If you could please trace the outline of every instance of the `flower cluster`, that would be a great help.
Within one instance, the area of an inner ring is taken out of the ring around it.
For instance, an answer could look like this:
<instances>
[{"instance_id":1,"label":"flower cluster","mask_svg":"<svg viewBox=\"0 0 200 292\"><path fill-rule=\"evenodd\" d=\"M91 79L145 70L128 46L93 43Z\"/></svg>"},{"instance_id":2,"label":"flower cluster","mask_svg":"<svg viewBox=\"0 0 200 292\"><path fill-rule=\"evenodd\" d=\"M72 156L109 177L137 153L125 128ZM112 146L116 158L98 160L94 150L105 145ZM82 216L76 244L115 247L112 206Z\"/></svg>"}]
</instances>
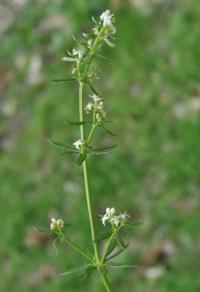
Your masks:
<instances>
[{"instance_id":1,"label":"flower cluster","mask_svg":"<svg viewBox=\"0 0 200 292\"><path fill-rule=\"evenodd\" d=\"M116 33L116 27L114 26L115 20L113 14L111 14L110 10L106 10L100 15L100 19L97 23L97 21L93 19L95 23L95 27L93 28L91 33L87 34L88 33L83 33L83 36L85 40L81 43L80 43L84 48L84 50L73 48L72 52L68 51L68 55L62 58L63 61L73 62L77 62L80 63L80 62L87 54L86 50L85 52L85 47L90 53L90 50L93 54L94 52L97 48L101 46L102 41L105 41L109 46L113 46L109 39L113 37L111 36ZM75 70L73 70L73 75L75 75Z\"/></svg>"},{"instance_id":2,"label":"flower cluster","mask_svg":"<svg viewBox=\"0 0 200 292\"><path fill-rule=\"evenodd\" d=\"M99 41L106 41L109 46L109 44L108 39L112 37L112 35L116 33L116 28L114 25L115 22L114 15L110 13L110 10L105 10L100 16L100 21L92 20L95 22L95 26L92 30L92 34L89 34L83 33L84 38L88 39L87 40L87 44L86 44L89 50L92 50L94 47L95 41L95 37L98 37Z\"/></svg>"},{"instance_id":3,"label":"flower cluster","mask_svg":"<svg viewBox=\"0 0 200 292\"><path fill-rule=\"evenodd\" d=\"M78 60L79 61L83 58L84 54L84 51L79 49L73 48L72 52L70 53L68 50L68 55L70 56L66 56L62 58L63 61L67 61L71 62L69 61L74 61Z\"/></svg>"},{"instance_id":4,"label":"flower cluster","mask_svg":"<svg viewBox=\"0 0 200 292\"><path fill-rule=\"evenodd\" d=\"M103 23L103 26L106 27L108 26L112 26L114 21L114 18L113 14L110 13L110 10L107 10L100 15L100 19Z\"/></svg>"},{"instance_id":5,"label":"flower cluster","mask_svg":"<svg viewBox=\"0 0 200 292\"><path fill-rule=\"evenodd\" d=\"M106 208L106 212L102 217L101 219L104 226L105 226L106 222L109 222L112 226L113 224L117 227L118 227L126 222L129 217L129 215L125 213L123 214L116 215L116 211L115 208L111 207L113 208Z\"/></svg>"},{"instance_id":6,"label":"flower cluster","mask_svg":"<svg viewBox=\"0 0 200 292\"><path fill-rule=\"evenodd\" d=\"M84 145L85 145L85 141L81 140L83 139L78 139L78 140L73 143L73 144L77 150L81 150Z\"/></svg>"},{"instance_id":7,"label":"flower cluster","mask_svg":"<svg viewBox=\"0 0 200 292\"><path fill-rule=\"evenodd\" d=\"M61 219L59 219L51 218L50 229L55 232L57 231L61 231L63 229L64 225L64 221Z\"/></svg>"},{"instance_id":8,"label":"flower cluster","mask_svg":"<svg viewBox=\"0 0 200 292\"><path fill-rule=\"evenodd\" d=\"M95 114L95 116L98 122L101 122L104 117L105 119L106 114L104 109L104 105L103 98L100 98L98 95L94 94L89 96L92 98L93 102L89 102L85 107L85 111L88 113L94 112Z\"/></svg>"}]
</instances>

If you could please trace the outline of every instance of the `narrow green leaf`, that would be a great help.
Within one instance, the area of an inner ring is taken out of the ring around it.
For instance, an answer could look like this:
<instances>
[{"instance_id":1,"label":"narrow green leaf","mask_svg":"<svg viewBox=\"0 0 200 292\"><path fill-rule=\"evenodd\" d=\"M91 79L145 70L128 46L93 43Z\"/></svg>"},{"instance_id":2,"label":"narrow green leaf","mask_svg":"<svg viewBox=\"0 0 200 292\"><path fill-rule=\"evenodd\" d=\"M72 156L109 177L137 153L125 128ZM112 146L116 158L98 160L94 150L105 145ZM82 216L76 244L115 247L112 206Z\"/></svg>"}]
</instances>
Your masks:
<instances>
[{"instance_id":1,"label":"narrow green leaf","mask_svg":"<svg viewBox=\"0 0 200 292\"><path fill-rule=\"evenodd\" d=\"M93 16L92 17L92 21L96 24L97 24L97 22Z\"/></svg>"},{"instance_id":2,"label":"narrow green leaf","mask_svg":"<svg viewBox=\"0 0 200 292\"><path fill-rule=\"evenodd\" d=\"M75 150L73 151L67 151L62 153L62 155L66 155L71 154L79 153L79 152Z\"/></svg>"},{"instance_id":3,"label":"narrow green leaf","mask_svg":"<svg viewBox=\"0 0 200 292\"><path fill-rule=\"evenodd\" d=\"M129 265L121 263L115 263L111 264L105 264L106 266L114 268L135 268L138 266Z\"/></svg>"},{"instance_id":4,"label":"narrow green leaf","mask_svg":"<svg viewBox=\"0 0 200 292\"><path fill-rule=\"evenodd\" d=\"M98 237L97 237L95 241L98 242L102 241L108 238L112 235L112 232L108 232L104 233Z\"/></svg>"},{"instance_id":5,"label":"narrow green leaf","mask_svg":"<svg viewBox=\"0 0 200 292\"><path fill-rule=\"evenodd\" d=\"M91 264L87 264L85 265L71 269L63 273L59 274L61 276L68 276L72 277L77 275L78 274L80 275L78 276L84 275L84 274L90 266L91 268L92 266Z\"/></svg>"},{"instance_id":6,"label":"narrow green leaf","mask_svg":"<svg viewBox=\"0 0 200 292\"><path fill-rule=\"evenodd\" d=\"M116 239L117 238L113 237L110 244L105 257L109 256L113 251L115 249L116 245Z\"/></svg>"},{"instance_id":7,"label":"narrow green leaf","mask_svg":"<svg viewBox=\"0 0 200 292\"><path fill-rule=\"evenodd\" d=\"M91 272L95 271L95 267L91 265L91 266L86 269L85 273L84 273L86 277L88 277L93 273Z\"/></svg>"},{"instance_id":8,"label":"narrow green leaf","mask_svg":"<svg viewBox=\"0 0 200 292\"><path fill-rule=\"evenodd\" d=\"M140 225L144 222L136 222L134 223L124 223L123 228L127 230L128 231L133 231L135 228L135 226Z\"/></svg>"},{"instance_id":9,"label":"narrow green leaf","mask_svg":"<svg viewBox=\"0 0 200 292\"><path fill-rule=\"evenodd\" d=\"M113 133L102 124L101 126L102 126L105 131L109 134L113 136L117 136Z\"/></svg>"},{"instance_id":10,"label":"narrow green leaf","mask_svg":"<svg viewBox=\"0 0 200 292\"><path fill-rule=\"evenodd\" d=\"M89 148L89 152L92 154L96 155L100 155L108 153L116 150L117 145L113 145L113 146L96 149L92 148Z\"/></svg>"},{"instance_id":11,"label":"narrow green leaf","mask_svg":"<svg viewBox=\"0 0 200 292\"><path fill-rule=\"evenodd\" d=\"M68 149L75 150L74 146L73 146L69 144L65 144L53 141L54 140L49 140L49 143L55 147L62 150Z\"/></svg>"},{"instance_id":12,"label":"narrow green leaf","mask_svg":"<svg viewBox=\"0 0 200 292\"><path fill-rule=\"evenodd\" d=\"M107 256L106 261L110 261L109 260L113 259L125 251L126 249L123 248L119 250L108 257Z\"/></svg>"},{"instance_id":13,"label":"narrow green leaf","mask_svg":"<svg viewBox=\"0 0 200 292\"><path fill-rule=\"evenodd\" d=\"M86 45L87 44L85 44L82 42L81 42L78 40L76 38L73 34L72 36L74 40L78 45L82 46L87 49L88 49Z\"/></svg>"},{"instance_id":14,"label":"narrow green leaf","mask_svg":"<svg viewBox=\"0 0 200 292\"><path fill-rule=\"evenodd\" d=\"M53 79L50 81L57 82L65 82L78 80L75 78L69 78L67 79Z\"/></svg>"},{"instance_id":15,"label":"narrow green leaf","mask_svg":"<svg viewBox=\"0 0 200 292\"><path fill-rule=\"evenodd\" d=\"M96 57L97 56L106 60L112 60L112 59L104 56L100 54L96 53Z\"/></svg>"},{"instance_id":16,"label":"narrow green leaf","mask_svg":"<svg viewBox=\"0 0 200 292\"><path fill-rule=\"evenodd\" d=\"M105 38L104 41L105 39L106 44L110 47L115 47L115 45L109 40Z\"/></svg>"},{"instance_id":17,"label":"narrow green leaf","mask_svg":"<svg viewBox=\"0 0 200 292\"><path fill-rule=\"evenodd\" d=\"M120 246L124 249L126 249L127 248L129 244L126 244L120 236L118 234L117 239L117 240Z\"/></svg>"},{"instance_id":18,"label":"narrow green leaf","mask_svg":"<svg viewBox=\"0 0 200 292\"><path fill-rule=\"evenodd\" d=\"M79 121L75 122L77 121L73 122L67 120L64 122L70 125L86 125L87 123L87 121Z\"/></svg>"},{"instance_id":19,"label":"narrow green leaf","mask_svg":"<svg viewBox=\"0 0 200 292\"><path fill-rule=\"evenodd\" d=\"M94 94L98 95L100 98L101 96L98 92L94 87L92 84L89 84L90 89L92 90Z\"/></svg>"}]
</instances>

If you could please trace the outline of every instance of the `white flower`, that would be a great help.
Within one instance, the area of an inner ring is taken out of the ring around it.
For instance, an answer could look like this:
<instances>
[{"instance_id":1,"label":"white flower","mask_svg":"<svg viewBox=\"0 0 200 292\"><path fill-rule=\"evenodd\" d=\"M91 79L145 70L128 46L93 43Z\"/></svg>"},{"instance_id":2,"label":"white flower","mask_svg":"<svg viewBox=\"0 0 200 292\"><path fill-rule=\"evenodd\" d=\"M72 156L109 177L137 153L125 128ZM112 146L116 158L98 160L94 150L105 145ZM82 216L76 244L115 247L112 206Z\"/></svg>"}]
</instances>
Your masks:
<instances>
[{"instance_id":1,"label":"white flower","mask_svg":"<svg viewBox=\"0 0 200 292\"><path fill-rule=\"evenodd\" d=\"M82 33L82 34L84 38L88 38L88 34L86 33Z\"/></svg>"},{"instance_id":2,"label":"white flower","mask_svg":"<svg viewBox=\"0 0 200 292\"><path fill-rule=\"evenodd\" d=\"M83 56L84 55L84 51L80 50L78 50L75 48L73 48L72 53L73 56L78 56L78 57L80 60Z\"/></svg>"},{"instance_id":3,"label":"white flower","mask_svg":"<svg viewBox=\"0 0 200 292\"><path fill-rule=\"evenodd\" d=\"M98 122L101 122L103 118L107 117L106 116L106 112L103 110L99 111L96 115L96 118Z\"/></svg>"},{"instance_id":4,"label":"white flower","mask_svg":"<svg viewBox=\"0 0 200 292\"><path fill-rule=\"evenodd\" d=\"M98 35L99 33L99 31L97 27L95 27L91 30L93 30L94 35Z\"/></svg>"},{"instance_id":5,"label":"white flower","mask_svg":"<svg viewBox=\"0 0 200 292\"><path fill-rule=\"evenodd\" d=\"M88 48L92 48L93 42L92 38L91 40L90 38L87 42Z\"/></svg>"},{"instance_id":6,"label":"white flower","mask_svg":"<svg viewBox=\"0 0 200 292\"><path fill-rule=\"evenodd\" d=\"M115 208L111 207L113 208L106 208L106 212L103 216L101 220L102 220L103 225L105 226L106 222L106 221L110 221L115 213L115 211L116 213Z\"/></svg>"},{"instance_id":7,"label":"white flower","mask_svg":"<svg viewBox=\"0 0 200 292\"><path fill-rule=\"evenodd\" d=\"M93 109L93 103L89 102L91 103L88 103L85 107L85 111L88 113L92 111Z\"/></svg>"},{"instance_id":8,"label":"white flower","mask_svg":"<svg viewBox=\"0 0 200 292\"><path fill-rule=\"evenodd\" d=\"M96 94L93 94L89 96L93 99L94 102L98 102L102 100L102 98L101 98L97 95Z\"/></svg>"},{"instance_id":9,"label":"white flower","mask_svg":"<svg viewBox=\"0 0 200 292\"><path fill-rule=\"evenodd\" d=\"M103 21L103 26L111 26L113 21L113 14L110 13L110 10L107 10L101 14L100 19L101 20Z\"/></svg>"},{"instance_id":10,"label":"white flower","mask_svg":"<svg viewBox=\"0 0 200 292\"><path fill-rule=\"evenodd\" d=\"M52 223L56 223L56 219L55 218L51 218Z\"/></svg>"},{"instance_id":11,"label":"white flower","mask_svg":"<svg viewBox=\"0 0 200 292\"><path fill-rule=\"evenodd\" d=\"M112 220L115 226L118 227L119 223L120 225L120 220L119 216L114 216Z\"/></svg>"},{"instance_id":12,"label":"white flower","mask_svg":"<svg viewBox=\"0 0 200 292\"><path fill-rule=\"evenodd\" d=\"M58 219L56 222L56 223L58 227L58 228L62 229L64 226L64 221L62 219Z\"/></svg>"},{"instance_id":13,"label":"white flower","mask_svg":"<svg viewBox=\"0 0 200 292\"><path fill-rule=\"evenodd\" d=\"M103 101L100 101L97 106L97 110L102 111L104 109L104 105Z\"/></svg>"},{"instance_id":14,"label":"white flower","mask_svg":"<svg viewBox=\"0 0 200 292\"><path fill-rule=\"evenodd\" d=\"M111 207L113 208L106 208L106 214L109 216L111 216L115 214L116 213L115 208Z\"/></svg>"},{"instance_id":15,"label":"white flower","mask_svg":"<svg viewBox=\"0 0 200 292\"><path fill-rule=\"evenodd\" d=\"M75 62L77 57L78 57L79 61L84 55L84 51L80 50L78 50L75 48L74 47L71 54L68 50L68 55L70 56L66 56L62 58L63 61L74 62Z\"/></svg>"},{"instance_id":16,"label":"white flower","mask_svg":"<svg viewBox=\"0 0 200 292\"><path fill-rule=\"evenodd\" d=\"M78 140L73 143L73 144L77 150L80 150L85 143L82 139L78 139Z\"/></svg>"},{"instance_id":17,"label":"white flower","mask_svg":"<svg viewBox=\"0 0 200 292\"><path fill-rule=\"evenodd\" d=\"M113 208L106 208L106 214L103 215L102 219L101 219L104 226L105 226L107 220L108 222L111 218L112 220L112 218L115 213L115 208L111 207Z\"/></svg>"},{"instance_id":18,"label":"white flower","mask_svg":"<svg viewBox=\"0 0 200 292\"><path fill-rule=\"evenodd\" d=\"M125 214L122 214L118 216L120 220L120 221L124 221L125 222L130 216L128 214L124 213Z\"/></svg>"},{"instance_id":19,"label":"white flower","mask_svg":"<svg viewBox=\"0 0 200 292\"><path fill-rule=\"evenodd\" d=\"M125 213L124 214L116 215L116 211L115 208L111 207L113 208L106 208L106 212L102 217L101 219L104 226L105 226L105 225L107 221L111 224L113 225L113 224L117 227L121 225L122 224L124 224L129 217L129 215Z\"/></svg>"},{"instance_id":20,"label":"white flower","mask_svg":"<svg viewBox=\"0 0 200 292\"><path fill-rule=\"evenodd\" d=\"M93 99L93 103L91 103L91 102L86 105L85 109L87 113L91 112L91 111L95 112L97 121L102 121L102 118L105 117L104 104L103 99L98 96L99 95L93 94L89 96Z\"/></svg>"},{"instance_id":21,"label":"white flower","mask_svg":"<svg viewBox=\"0 0 200 292\"><path fill-rule=\"evenodd\" d=\"M64 221L61 219L59 219L51 218L50 228L52 231L56 231L56 230L58 231L62 229L63 229L64 225Z\"/></svg>"},{"instance_id":22,"label":"white flower","mask_svg":"<svg viewBox=\"0 0 200 292\"><path fill-rule=\"evenodd\" d=\"M104 226L105 226L106 221L108 221L110 219L108 215L106 214L101 218L103 219L101 219Z\"/></svg>"}]
</instances>

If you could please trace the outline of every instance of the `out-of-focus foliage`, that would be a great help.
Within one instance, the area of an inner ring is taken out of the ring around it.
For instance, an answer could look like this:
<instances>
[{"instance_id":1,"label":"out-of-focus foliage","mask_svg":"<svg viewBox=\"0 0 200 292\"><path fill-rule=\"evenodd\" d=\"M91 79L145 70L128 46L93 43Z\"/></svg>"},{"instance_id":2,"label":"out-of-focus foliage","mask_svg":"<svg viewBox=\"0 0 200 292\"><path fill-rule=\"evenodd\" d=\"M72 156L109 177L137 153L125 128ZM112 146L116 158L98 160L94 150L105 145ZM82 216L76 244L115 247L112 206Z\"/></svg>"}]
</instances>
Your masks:
<instances>
[{"instance_id":1,"label":"out-of-focus foliage","mask_svg":"<svg viewBox=\"0 0 200 292\"><path fill-rule=\"evenodd\" d=\"M102 291L102 287L97 278L69 280L64 277L58 277L57 273L66 271L80 263L80 258L67 247L58 245L58 253L56 257L52 244L52 240L48 235L33 230L33 226L42 227L48 226L50 216L59 216L70 224L68 231L72 238L76 238L83 247L87 245L89 234L80 167L75 166L73 158L60 155L48 142L49 138L69 144L78 137L78 129L64 124L65 119L73 120L76 114L77 90L75 84L50 82L54 78L66 78L71 74L69 65L61 61L67 50L73 47L72 34L77 35L89 28L91 16L96 16L109 7L116 16L118 31L115 50L106 49L106 53L112 61L99 60L99 65L105 71L97 85L107 100L107 106L119 144L119 150L102 158L95 157L90 159L92 182L95 198L96 214L101 214L106 206L113 206L122 211L126 210L134 219L143 221L143 225L138 225L129 239L130 243L129 251L123 256L121 261L137 265L138 269L122 270L113 270L112 277L114 291L157 292L168 291L195 292L200 290L199 268L200 244L199 232L200 138L200 48L199 44L200 30L200 5L198 0L172 1L168 0L92 1L39 0L35 1L21 0L7 0L0 3L0 34L1 38L0 63L0 213L1 238L0 242L1 274L0 291L35 291ZM102 145L113 139L103 133L98 139Z\"/></svg>"}]
</instances>

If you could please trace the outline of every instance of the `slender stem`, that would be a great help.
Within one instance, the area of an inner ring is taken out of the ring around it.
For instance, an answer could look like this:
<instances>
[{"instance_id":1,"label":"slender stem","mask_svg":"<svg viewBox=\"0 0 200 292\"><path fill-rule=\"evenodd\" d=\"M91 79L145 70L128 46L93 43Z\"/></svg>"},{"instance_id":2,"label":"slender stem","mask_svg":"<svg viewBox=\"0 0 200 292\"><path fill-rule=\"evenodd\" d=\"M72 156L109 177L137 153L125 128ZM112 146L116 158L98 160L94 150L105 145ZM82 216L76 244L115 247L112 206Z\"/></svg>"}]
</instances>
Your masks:
<instances>
[{"instance_id":1,"label":"slender stem","mask_svg":"<svg viewBox=\"0 0 200 292\"><path fill-rule=\"evenodd\" d=\"M97 124L94 124L92 127L90 132L89 133L87 140L87 144L89 144L91 140L95 130L97 126Z\"/></svg>"},{"instance_id":2,"label":"slender stem","mask_svg":"<svg viewBox=\"0 0 200 292\"><path fill-rule=\"evenodd\" d=\"M99 248L96 241L96 238L95 223L93 211L92 196L90 190L89 178L88 174L88 170L87 153L85 159L83 162L84 183L85 185L86 199L90 225L91 237L93 244L95 255L96 265L98 269L101 279L107 292L112 292L109 281L103 270L102 272L101 266L101 262ZM83 82L79 82L79 114L80 122L84 121L83 112ZM80 125L80 132L81 138L84 142L85 140L85 130L84 125Z\"/></svg>"},{"instance_id":3,"label":"slender stem","mask_svg":"<svg viewBox=\"0 0 200 292\"><path fill-rule=\"evenodd\" d=\"M96 242L95 228L94 213L93 215L92 200L90 190L88 174L88 169L87 156L83 163L84 180L85 184L86 196L88 210L89 220L90 222L91 236L94 248L96 261L98 265L100 262L100 255L98 246Z\"/></svg>"},{"instance_id":4,"label":"slender stem","mask_svg":"<svg viewBox=\"0 0 200 292\"><path fill-rule=\"evenodd\" d=\"M109 280L107 276L104 272L100 272L100 275L105 288L107 292L112 292L112 289L110 285Z\"/></svg>"},{"instance_id":5,"label":"slender stem","mask_svg":"<svg viewBox=\"0 0 200 292\"><path fill-rule=\"evenodd\" d=\"M95 51L98 45L101 38L101 36L105 29L105 26L104 29L103 27L97 36L91 49L91 54L89 58L88 63L85 69L84 74L84 75L87 74L88 71L93 57L94 57L95 53Z\"/></svg>"},{"instance_id":6,"label":"slender stem","mask_svg":"<svg viewBox=\"0 0 200 292\"><path fill-rule=\"evenodd\" d=\"M80 82L79 85L79 116L80 122L83 122L84 121L83 112L83 82ZM85 136L84 125L80 125L80 131L81 139L84 140L85 140Z\"/></svg>"},{"instance_id":7,"label":"slender stem","mask_svg":"<svg viewBox=\"0 0 200 292\"><path fill-rule=\"evenodd\" d=\"M111 237L110 237L104 252L101 260L102 264L105 262L106 256L110 246L113 238L115 235L116 234L112 234Z\"/></svg>"},{"instance_id":8,"label":"slender stem","mask_svg":"<svg viewBox=\"0 0 200 292\"><path fill-rule=\"evenodd\" d=\"M95 253L95 257L98 264L100 261L100 256L98 247L96 242L95 231L95 222L93 212L92 204L92 200L91 196L90 189L88 174L87 154L86 153L86 157L83 163L84 183L85 185L86 197L88 212L90 225L91 235L92 240L94 248ZM83 84L81 81L79 84L79 114L80 122L84 121L83 120ZM81 138L84 142L85 140L85 130L84 125L80 125L80 132Z\"/></svg>"},{"instance_id":9,"label":"slender stem","mask_svg":"<svg viewBox=\"0 0 200 292\"><path fill-rule=\"evenodd\" d=\"M66 235L64 239L67 244L68 244L81 254L86 258L93 263L94 262L92 258L81 248L72 241L67 237L66 238Z\"/></svg>"}]
</instances>

